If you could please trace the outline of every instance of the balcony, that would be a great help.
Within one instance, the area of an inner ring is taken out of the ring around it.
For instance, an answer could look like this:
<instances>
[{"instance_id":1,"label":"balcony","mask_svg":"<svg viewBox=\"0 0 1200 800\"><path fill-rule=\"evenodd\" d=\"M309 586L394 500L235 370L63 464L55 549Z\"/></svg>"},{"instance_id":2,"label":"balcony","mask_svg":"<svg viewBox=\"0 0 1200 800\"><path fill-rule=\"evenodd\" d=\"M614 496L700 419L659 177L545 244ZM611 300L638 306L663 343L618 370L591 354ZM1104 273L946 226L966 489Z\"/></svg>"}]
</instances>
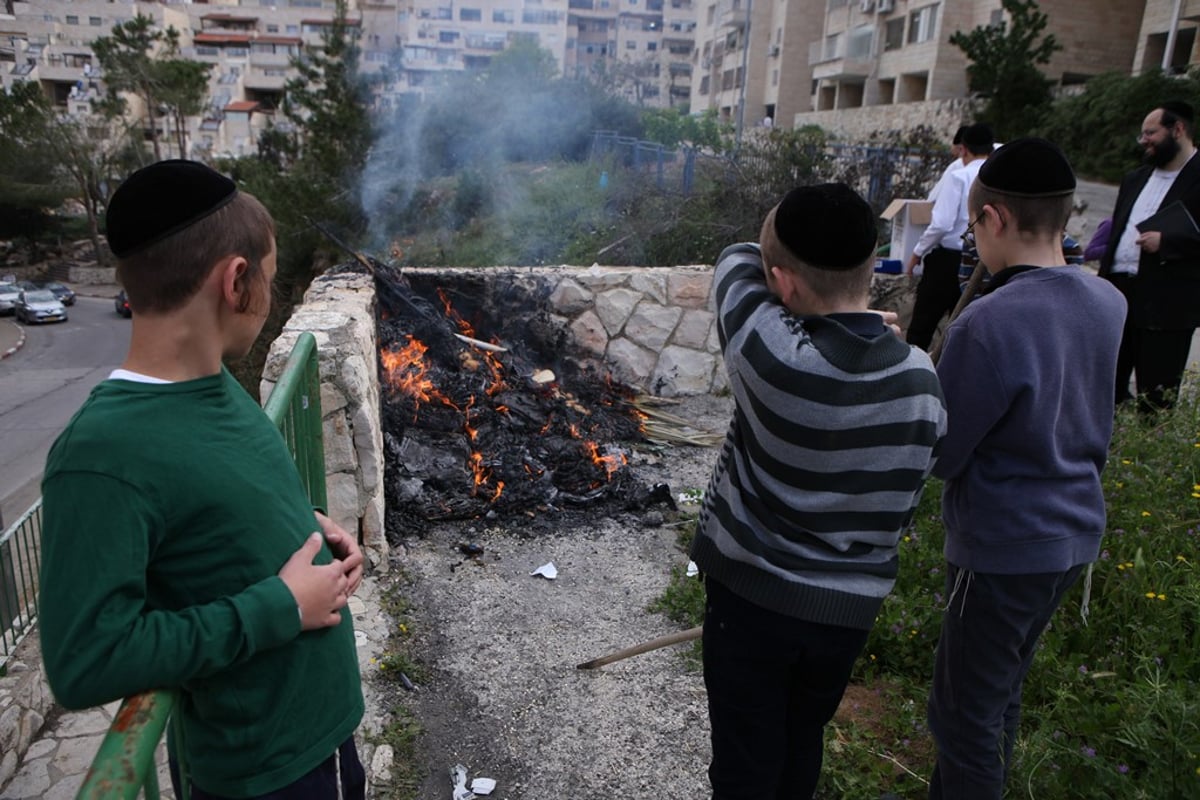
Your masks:
<instances>
[{"instance_id":1,"label":"balcony","mask_svg":"<svg viewBox=\"0 0 1200 800\"><path fill-rule=\"evenodd\" d=\"M748 8L743 8L741 0L735 0L731 2L722 3L719 7L717 18L720 27L726 27L738 29L744 28L748 21L747 16Z\"/></svg>"},{"instance_id":2,"label":"balcony","mask_svg":"<svg viewBox=\"0 0 1200 800\"><path fill-rule=\"evenodd\" d=\"M247 89L270 91L280 91L284 89L287 78L284 70L251 70L243 76L243 87Z\"/></svg>"},{"instance_id":3,"label":"balcony","mask_svg":"<svg viewBox=\"0 0 1200 800\"><path fill-rule=\"evenodd\" d=\"M288 53L256 52L252 50L250 54L250 64L255 67L270 68L284 68L289 66L291 57Z\"/></svg>"},{"instance_id":4,"label":"balcony","mask_svg":"<svg viewBox=\"0 0 1200 800\"><path fill-rule=\"evenodd\" d=\"M669 64L669 73L674 76L684 75L689 76L692 74L693 68L690 62L684 62L674 61Z\"/></svg>"},{"instance_id":5,"label":"balcony","mask_svg":"<svg viewBox=\"0 0 1200 800\"><path fill-rule=\"evenodd\" d=\"M813 68L813 79L840 79L865 78L869 76L875 60L866 54L845 54L840 37L832 42L828 40L810 43L809 63Z\"/></svg>"},{"instance_id":6,"label":"balcony","mask_svg":"<svg viewBox=\"0 0 1200 800\"><path fill-rule=\"evenodd\" d=\"M85 79L84 71L81 66L69 66L58 63L51 63L43 62L38 64L37 69L39 79L49 81L74 83Z\"/></svg>"}]
</instances>

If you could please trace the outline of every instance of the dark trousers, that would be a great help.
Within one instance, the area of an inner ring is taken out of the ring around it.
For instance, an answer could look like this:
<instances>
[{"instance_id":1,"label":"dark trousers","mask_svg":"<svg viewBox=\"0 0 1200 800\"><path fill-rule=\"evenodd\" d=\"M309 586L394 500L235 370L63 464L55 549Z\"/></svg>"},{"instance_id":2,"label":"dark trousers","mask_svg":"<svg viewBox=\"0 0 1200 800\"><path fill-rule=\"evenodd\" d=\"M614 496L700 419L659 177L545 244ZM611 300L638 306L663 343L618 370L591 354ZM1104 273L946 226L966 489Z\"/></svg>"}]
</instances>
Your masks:
<instances>
[{"instance_id":1,"label":"dark trousers","mask_svg":"<svg viewBox=\"0 0 1200 800\"><path fill-rule=\"evenodd\" d=\"M832 718L842 698L854 663L867 641L868 631L813 623L769 611L739 597L711 578L706 578L706 612L703 630L703 664L711 727L712 757L709 772L713 800L810 800L816 788L822 763L824 725Z\"/></svg>"},{"instance_id":2,"label":"dark trousers","mask_svg":"<svg viewBox=\"0 0 1200 800\"><path fill-rule=\"evenodd\" d=\"M255 800L340 800L364 800L366 787L365 771L358 755L353 736L341 744L335 753L315 768L292 783L277 790L256 796ZM208 793L196 786L193 781L190 788L190 800L227 800L221 796ZM171 782L177 798L182 797L176 760L172 759L170 763Z\"/></svg>"},{"instance_id":3,"label":"dark trousers","mask_svg":"<svg viewBox=\"0 0 1200 800\"><path fill-rule=\"evenodd\" d=\"M950 600L943 619L928 706L928 720L938 751L929 793L931 800L1000 800L1018 729L1023 681L1031 665L1038 640L1067 590L1074 584L1084 566L1077 566L1063 573L1004 575L975 573L947 564L946 590Z\"/></svg>"},{"instance_id":4,"label":"dark trousers","mask_svg":"<svg viewBox=\"0 0 1200 800\"><path fill-rule=\"evenodd\" d=\"M937 247L923 257L923 270L916 292L911 320L906 335L907 342L924 350L928 350L938 326L944 316L952 311L961 296L958 274L963 251Z\"/></svg>"},{"instance_id":5,"label":"dark trousers","mask_svg":"<svg viewBox=\"0 0 1200 800\"><path fill-rule=\"evenodd\" d=\"M1164 330L1136 327L1129 315L1126 319L1118 357L1115 391L1115 399L1118 404L1131 400L1134 396L1129 387L1131 378L1135 378L1140 410L1147 412L1171 407L1177 398L1195 329ZM1137 277L1117 272L1107 277L1126 297L1127 303L1131 301Z\"/></svg>"}]
</instances>

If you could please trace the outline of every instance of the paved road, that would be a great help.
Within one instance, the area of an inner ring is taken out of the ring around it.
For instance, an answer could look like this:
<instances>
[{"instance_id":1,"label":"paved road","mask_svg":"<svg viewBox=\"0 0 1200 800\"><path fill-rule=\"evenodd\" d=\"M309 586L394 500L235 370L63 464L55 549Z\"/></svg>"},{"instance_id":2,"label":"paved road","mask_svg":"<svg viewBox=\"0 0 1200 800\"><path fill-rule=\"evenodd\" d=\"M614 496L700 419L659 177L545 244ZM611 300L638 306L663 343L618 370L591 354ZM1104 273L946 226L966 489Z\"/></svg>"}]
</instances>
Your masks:
<instances>
[{"instance_id":1,"label":"paved road","mask_svg":"<svg viewBox=\"0 0 1200 800\"><path fill-rule=\"evenodd\" d=\"M46 456L53 441L85 399L93 386L108 375L123 359L129 343L130 321L116 315L110 298L79 297L75 305L69 308L69 320L63 323L23 327L26 335L24 347L0 362L0 516L9 525L36 500L40 493L39 483Z\"/></svg>"}]
</instances>

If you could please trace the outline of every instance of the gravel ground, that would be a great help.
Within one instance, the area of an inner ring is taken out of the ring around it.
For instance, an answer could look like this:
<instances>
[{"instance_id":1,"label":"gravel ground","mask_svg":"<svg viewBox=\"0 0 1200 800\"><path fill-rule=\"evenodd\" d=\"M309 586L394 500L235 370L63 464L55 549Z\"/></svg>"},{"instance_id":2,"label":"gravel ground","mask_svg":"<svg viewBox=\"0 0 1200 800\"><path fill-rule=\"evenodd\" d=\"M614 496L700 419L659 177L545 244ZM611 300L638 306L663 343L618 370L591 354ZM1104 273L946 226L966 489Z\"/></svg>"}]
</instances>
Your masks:
<instances>
[{"instance_id":1,"label":"gravel ground","mask_svg":"<svg viewBox=\"0 0 1200 800\"><path fill-rule=\"evenodd\" d=\"M491 797L512 800L619 798L626 800L708 796L709 731L702 677L685 657L688 644L655 651L594 670L577 670L579 663L681 628L646 608L666 587L672 566L686 565L687 557L676 544L677 527L647 524L645 512L596 518L547 535L480 523L443 526L406 542L396 558L402 573L401 592L411 605L413 649L426 672L415 693L403 695L424 730L419 746L425 778L416 797L427 800L452 798L451 768L462 763L470 779L483 776L498 781ZM647 483L668 482L674 494L706 485L717 448L673 447L658 455L637 454L636 474ZM670 411L693 421L699 429L723 432L732 408L728 398L692 398ZM467 559L457 549L463 541L482 545L484 555ZM529 574L550 561L558 568L555 581Z\"/></svg>"}]
</instances>

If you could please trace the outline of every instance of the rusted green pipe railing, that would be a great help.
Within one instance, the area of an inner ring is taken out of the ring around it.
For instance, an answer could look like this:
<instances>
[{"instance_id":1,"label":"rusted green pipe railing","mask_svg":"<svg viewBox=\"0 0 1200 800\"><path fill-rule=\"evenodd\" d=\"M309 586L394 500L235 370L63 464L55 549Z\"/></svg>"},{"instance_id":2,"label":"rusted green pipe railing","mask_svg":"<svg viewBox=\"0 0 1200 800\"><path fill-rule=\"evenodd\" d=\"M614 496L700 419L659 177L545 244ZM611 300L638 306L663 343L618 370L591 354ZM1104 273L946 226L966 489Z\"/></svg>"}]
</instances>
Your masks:
<instances>
[{"instance_id":1,"label":"rusted green pipe railing","mask_svg":"<svg viewBox=\"0 0 1200 800\"><path fill-rule=\"evenodd\" d=\"M303 480L311 505L326 510L327 505L320 397L320 376L315 337L310 333L305 332L300 334L281 375L263 409L281 431Z\"/></svg>"},{"instance_id":2,"label":"rusted green pipe railing","mask_svg":"<svg viewBox=\"0 0 1200 800\"><path fill-rule=\"evenodd\" d=\"M159 797L155 752L177 701L175 691L159 690L141 693L125 699L108 731L77 795L77 800L134 799L144 788L146 799ZM304 332L299 336L282 374L264 406L265 413L280 429L314 507L327 509L320 395L320 381L316 342L311 333ZM188 800L189 784L182 751L177 754L183 796L178 800Z\"/></svg>"}]
</instances>

